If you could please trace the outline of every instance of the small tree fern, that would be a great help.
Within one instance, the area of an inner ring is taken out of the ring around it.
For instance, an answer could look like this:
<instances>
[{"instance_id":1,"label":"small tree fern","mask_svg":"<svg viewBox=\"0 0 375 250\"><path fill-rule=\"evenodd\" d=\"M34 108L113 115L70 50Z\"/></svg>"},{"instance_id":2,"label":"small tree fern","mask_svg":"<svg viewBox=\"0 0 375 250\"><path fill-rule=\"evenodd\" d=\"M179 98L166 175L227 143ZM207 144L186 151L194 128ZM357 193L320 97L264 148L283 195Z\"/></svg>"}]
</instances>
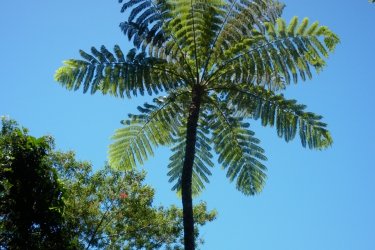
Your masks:
<instances>
[{"instance_id":1,"label":"small tree fern","mask_svg":"<svg viewBox=\"0 0 375 250\"><path fill-rule=\"evenodd\" d=\"M166 145L172 149L168 174L175 190L181 192L184 212L185 249L194 249L192 205L192 196L200 193L209 179L214 164L212 160L213 154L217 154L220 163L224 168L230 181L235 181L237 189L247 195L259 193L264 186L266 177L265 155L255 134L250 128L249 121L259 119L262 125L275 127L279 137L289 141L299 136L303 146L312 149L324 149L332 144L332 139L321 116L307 111L305 106L285 98L281 93L292 82L312 77L312 70L320 71L325 65L325 60L339 42L339 38L325 26L310 22L307 18L299 21L297 17L292 18L288 24L280 17L284 6L278 2L270 0L137 0L121 1L123 12L128 12L128 20L120 24L122 30L135 47L125 54L117 44L111 53L104 45L100 49L92 48L90 53L80 51L82 60L70 59L56 72L55 79L68 89L88 91L92 94L98 91L121 98L147 94L156 98L138 108L140 114L130 114L128 119L122 122L124 126L116 131L109 152L110 162L113 167L132 169L153 155L153 148Z\"/></svg>"}]
</instances>

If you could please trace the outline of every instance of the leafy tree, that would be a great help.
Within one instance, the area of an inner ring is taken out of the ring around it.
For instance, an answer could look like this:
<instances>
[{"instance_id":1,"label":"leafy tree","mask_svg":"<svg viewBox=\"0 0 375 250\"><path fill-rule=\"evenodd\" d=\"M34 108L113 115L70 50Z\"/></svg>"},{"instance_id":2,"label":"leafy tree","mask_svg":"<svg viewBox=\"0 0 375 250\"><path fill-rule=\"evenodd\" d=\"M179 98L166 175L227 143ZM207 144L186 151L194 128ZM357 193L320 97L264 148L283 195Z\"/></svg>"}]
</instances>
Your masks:
<instances>
[{"instance_id":1,"label":"leafy tree","mask_svg":"<svg viewBox=\"0 0 375 250\"><path fill-rule=\"evenodd\" d=\"M0 249L69 249L73 247L72 241L70 241L63 227L63 209L64 205L62 197L63 191L61 184L58 180L56 172L49 162L47 156L51 151L54 143L50 137L46 137L36 138L28 135L27 130L18 127L16 122L3 118L2 121L2 129L0 135Z\"/></svg>"},{"instance_id":2,"label":"leafy tree","mask_svg":"<svg viewBox=\"0 0 375 250\"><path fill-rule=\"evenodd\" d=\"M93 47L90 54L80 50L82 60L70 59L56 72L55 79L69 90L83 89L84 93L97 91L114 96L130 98L139 94L160 95L139 109L140 114L130 114L128 119L123 121L124 127L116 131L113 143L110 147L110 162L112 166L129 170L144 162L153 152L153 147L165 145L172 148L168 174L175 190L181 192L183 205L185 249L194 249L194 226L192 196L198 194L209 180L213 166L212 157L215 152L230 181L235 181L237 189L249 196L261 191L266 179L265 154L247 120L258 118L263 126L276 127L278 136L290 141L298 134L304 147L312 149L323 149L332 144L332 139L321 116L306 111L306 106L285 98L280 92L286 89L291 82L297 83L299 79L312 78L312 68L319 72L325 65L325 60L339 42L339 38L326 27L315 22L311 24L306 17L300 22L296 16L288 24L280 17L284 6L278 2L270 0L188 0L171 1L167 0L119 0L122 5L121 12L128 12L128 19L119 26L135 47L125 54L116 44L113 54L103 45L99 50Z\"/></svg>"},{"instance_id":3,"label":"leafy tree","mask_svg":"<svg viewBox=\"0 0 375 250\"><path fill-rule=\"evenodd\" d=\"M19 128L16 122L12 120L3 119L0 137L0 195L1 199L0 208L0 234L1 240L0 249L143 249L182 249L182 210L174 206L168 208L152 206L154 191L151 187L143 184L145 173L131 171L126 173L113 170L108 166L101 170L94 173L90 163L76 161L74 152L62 153L53 151L53 139L49 137L36 138L28 135L27 130ZM194 207L195 219L200 226L215 219L216 211L207 211L206 203L201 203ZM199 230L196 226L195 236L199 238Z\"/></svg>"},{"instance_id":4,"label":"leafy tree","mask_svg":"<svg viewBox=\"0 0 375 250\"><path fill-rule=\"evenodd\" d=\"M108 166L94 173L89 162L76 162L74 152L63 153L57 152L50 157L64 185L65 193L65 207L64 214L66 221L66 227L71 229L74 235L78 235L81 249L151 249L182 249L182 210L174 206L168 208L152 206L154 191L150 186L143 184L145 173L132 171L126 173L114 170ZM202 226L207 222L215 219L216 211L207 212L206 203L201 203L194 207L195 219L198 225ZM196 227L195 236L199 238L199 231Z\"/></svg>"}]
</instances>

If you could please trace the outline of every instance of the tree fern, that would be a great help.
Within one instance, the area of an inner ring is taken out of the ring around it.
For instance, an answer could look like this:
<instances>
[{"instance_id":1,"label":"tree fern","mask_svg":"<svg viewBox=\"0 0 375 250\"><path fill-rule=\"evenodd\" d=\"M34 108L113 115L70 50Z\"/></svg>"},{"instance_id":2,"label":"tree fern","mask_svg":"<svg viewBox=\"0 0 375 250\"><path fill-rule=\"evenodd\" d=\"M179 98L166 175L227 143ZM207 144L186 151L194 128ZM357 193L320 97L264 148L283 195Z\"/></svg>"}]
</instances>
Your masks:
<instances>
[{"instance_id":1,"label":"tree fern","mask_svg":"<svg viewBox=\"0 0 375 250\"><path fill-rule=\"evenodd\" d=\"M135 47L125 54L117 45L111 53L104 45L100 49L92 48L90 54L80 50L81 59L69 59L56 73L55 77L66 89L94 93L98 91L123 98L146 94L160 96L138 108L139 114L132 114L115 133L109 152L110 163L114 168L131 169L142 163L150 157L157 146L169 146L172 150L168 174L173 185L172 189L181 193L184 210L185 249L194 249L192 206L192 195L198 195L209 181L211 173L213 155L217 155L220 163L227 172L228 179L235 182L237 189L247 195L259 193L265 185L266 174L265 153L250 126L251 120L259 120L262 125L275 127L278 136L288 142L299 136L303 146L312 149L324 149L332 144L332 139L321 116L306 111L306 106L285 98L281 93L291 83L312 78L314 70L319 73L326 65L326 60L339 42L339 38L328 28L305 18L300 20L294 16L289 22L281 18L284 4L273 0L132 0L126 1L120 0L122 12L127 13L127 19L119 25L121 30Z\"/></svg>"}]
</instances>

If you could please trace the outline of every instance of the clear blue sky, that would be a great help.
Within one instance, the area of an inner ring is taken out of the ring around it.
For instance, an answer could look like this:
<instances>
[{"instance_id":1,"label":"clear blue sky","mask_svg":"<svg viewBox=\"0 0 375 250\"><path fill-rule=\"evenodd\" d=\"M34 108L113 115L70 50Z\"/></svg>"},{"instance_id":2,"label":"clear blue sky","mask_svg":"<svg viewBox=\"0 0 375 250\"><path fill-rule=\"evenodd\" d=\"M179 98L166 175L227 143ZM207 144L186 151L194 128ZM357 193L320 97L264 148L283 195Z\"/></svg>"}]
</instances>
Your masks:
<instances>
[{"instance_id":1,"label":"clear blue sky","mask_svg":"<svg viewBox=\"0 0 375 250\"><path fill-rule=\"evenodd\" d=\"M302 18L306 16L328 26L339 35L342 41L328 62L328 67L314 79L289 88L286 95L308 105L309 110L323 115L333 135L334 145L328 150L320 152L303 149L298 140L288 144L277 137L275 130L261 128L255 121L254 126L268 157L268 180L264 191L256 197L244 197L225 178L224 171L217 167L206 190L197 200L205 200L210 208L216 208L219 213L218 219L201 230L206 241L203 249L231 250L236 249L275 250L375 250L375 164L372 158L375 154L374 109L375 73L375 4L369 4L367 0L304 0L294 1L288 0L284 15L287 20L296 15ZM118 1L76 0L52 1L48 0L28 1L0 1L0 115L8 115L30 130L31 134L37 136L48 134L54 135L58 149L76 151L79 159L91 161L96 168L100 168L105 160L110 137L127 113L136 111L136 105L143 103L145 99L120 100L98 94L94 96L84 95L80 92L68 92L53 81L53 74L64 59L78 58L78 49L88 50L92 46L105 45L109 47L119 43L125 51L130 45L118 28L118 24L126 18L119 11ZM149 173L147 181L157 189L156 204L181 204L166 180L169 149L158 149L155 157L144 166Z\"/></svg>"}]
</instances>

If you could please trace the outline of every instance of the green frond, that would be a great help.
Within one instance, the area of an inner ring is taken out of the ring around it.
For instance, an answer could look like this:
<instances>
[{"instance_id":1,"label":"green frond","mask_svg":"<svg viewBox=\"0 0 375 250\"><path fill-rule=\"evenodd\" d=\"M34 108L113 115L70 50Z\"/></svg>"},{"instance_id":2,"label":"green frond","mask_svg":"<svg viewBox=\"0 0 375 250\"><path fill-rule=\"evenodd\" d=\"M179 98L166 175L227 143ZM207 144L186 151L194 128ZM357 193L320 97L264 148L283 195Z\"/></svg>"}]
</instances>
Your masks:
<instances>
[{"instance_id":1,"label":"green frond","mask_svg":"<svg viewBox=\"0 0 375 250\"><path fill-rule=\"evenodd\" d=\"M168 63L164 60L152 57L147 57L145 53L138 53L134 50L130 50L125 59L123 53L117 44L114 49L114 54L108 51L103 45L99 51L93 47L91 51L92 55L81 50L80 53L84 60L78 60L72 59L64 62L64 66L58 69L55 74L55 79L69 90L77 90L81 88L85 94L90 87L92 94L99 90L104 94L108 94L121 97L141 94L142 96L146 92L150 95L167 90L172 87L176 87L182 80L177 73L173 64Z\"/></svg>"},{"instance_id":2,"label":"green frond","mask_svg":"<svg viewBox=\"0 0 375 250\"><path fill-rule=\"evenodd\" d=\"M120 24L120 27L123 32L128 38L130 41L132 40L135 47L139 49L140 48L145 51L147 47L155 48L153 47L155 46L162 46L166 39L164 36L164 32L159 28L160 24L156 24L150 29L146 26L140 25L136 23L132 22L124 22Z\"/></svg>"},{"instance_id":3,"label":"green frond","mask_svg":"<svg viewBox=\"0 0 375 250\"><path fill-rule=\"evenodd\" d=\"M124 3L122 8L122 12L127 11L129 16L127 21L120 24L120 27L129 40L133 41L135 47L144 51L148 51L149 56L165 60L172 64L179 64L182 70L189 73L189 78L193 78L196 73L191 69L195 67L191 60L192 56L189 52L191 47L186 44L186 39L179 39L176 35L176 31L180 30L176 28L176 19L180 21L180 16L173 15L174 11L176 8L176 2L160 0L155 1L151 0L132 0ZM184 22L177 26L180 28L186 26ZM190 7L190 3L184 2L186 8Z\"/></svg>"},{"instance_id":4,"label":"green frond","mask_svg":"<svg viewBox=\"0 0 375 250\"><path fill-rule=\"evenodd\" d=\"M309 22L309 19L308 18L304 18L299 26L297 30L297 35L301 35L300 36L304 35L305 31L308 26Z\"/></svg>"},{"instance_id":5,"label":"green frond","mask_svg":"<svg viewBox=\"0 0 375 250\"><path fill-rule=\"evenodd\" d=\"M225 14L223 10L224 2L220 0L209 1L207 0L185 0L181 1L177 1L173 2L173 11L171 12L173 17L166 27L166 31L170 34L173 34L177 41L171 41L173 47L180 46L186 55L188 59L192 59L191 64L195 69L203 67L202 59L207 56L210 45L213 41L216 33L220 28L220 21L223 15Z\"/></svg>"},{"instance_id":6,"label":"green frond","mask_svg":"<svg viewBox=\"0 0 375 250\"><path fill-rule=\"evenodd\" d=\"M142 164L151 155L153 155L153 147L161 145L170 145L173 141L173 134L175 134L179 126L179 119L181 108L176 100L186 93L183 92L179 93L173 93L167 97L154 98L154 104L145 103L142 107L137 107L141 114L137 115L129 114L129 119L122 122L125 126L116 131L112 138L113 142L110 146L109 151L109 157L110 165L116 168L122 167L120 168L131 169L136 167L137 163Z\"/></svg>"},{"instance_id":7,"label":"green frond","mask_svg":"<svg viewBox=\"0 0 375 250\"><path fill-rule=\"evenodd\" d=\"M270 22L265 24L266 29L264 33L254 31L252 36L241 39L237 41L235 46L231 46L222 52L214 71L209 80L213 82L224 78L226 82L249 82L249 78L253 84L260 85L268 85L270 89L276 90L282 88L292 80L296 83L298 79L298 75L303 80L312 77L311 67L315 68L318 72L326 65L325 60L332 51L339 42L339 38L325 26L319 26L317 22L309 26L306 17L299 25L297 18L293 17L287 28L285 21L280 18L277 21L277 26Z\"/></svg>"},{"instance_id":8,"label":"green frond","mask_svg":"<svg viewBox=\"0 0 375 250\"><path fill-rule=\"evenodd\" d=\"M274 25L271 23L265 23L265 27L267 30L268 35L269 33L270 38L274 39L277 38L276 30ZM289 32L288 33L289 35Z\"/></svg>"},{"instance_id":9,"label":"green frond","mask_svg":"<svg viewBox=\"0 0 375 250\"><path fill-rule=\"evenodd\" d=\"M249 124L242 121L242 118L237 117L227 109L227 102L218 102L218 100L212 100L211 108L212 112L210 127L212 130L212 143L213 141L215 151L219 156L218 160L225 170L227 168L227 176L230 181L236 180L236 185L237 189L246 195L253 195L262 191L265 183L266 176L265 172L266 168L261 161L265 161L267 159L264 154L264 150L259 145L260 141L254 137L254 132L249 129Z\"/></svg>"},{"instance_id":10,"label":"green frond","mask_svg":"<svg viewBox=\"0 0 375 250\"><path fill-rule=\"evenodd\" d=\"M321 121L322 117L313 113L305 111L306 107L307 106L299 104L294 100L286 100L283 95L277 95L273 92L260 87L256 87L243 84L243 85L236 87L231 87L227 98L237 109L242 114L254 119L260 119L263 126L275 126L277 131L278 136L284 138L287 142L295 138L296 134L299 134L303 147L308 147L311 149L324 149L331 145L333 141L328 130L326 128L327 125Z\"/></svg>"},{"instance_id":11,"label":"green frond","mask_svg":"<svg viewBox=\"0 0 375 250\"><path fill-rule=\"evenodd\" d=\"M210 144L209 131L205 128L206 122L205 115L202 113L202 117L199 122L200 126L198 127L197 136L197 140L195 148L195 155L193 167L192 182L192 192L194 196L196 196L201 193L205 186L204 184L209 182L208 176L211 176L210 168L214 167L214 163L212 161L211 145ZM172 189L177 191L179 193L181 190L181 178L186 146L186 120L180 128L173 141L174 145L171 149L172 151L172 155L170 158L170 162L168 166L169 170L168 175L170 177L169 182L174 182Z\"/></svg>"},{"instance_id":12,"label":"green frond","mask_svg":"<svg viewBox=\"0 0 375 250\"><path fill-rule=\"evenodd\" d=\"M304 34L305 35L310 36L314 35L319 26L319 23L318 22L314 22L307 30Z\"/></svg>"},{"instance_id":13,"label":"green frond","mask_svg":"<svg viewBox=\"0 0 375 250\"><path fill-rule=\"evenodd\" d=\"M170 10L171 6L169 1L134 0L123 3L121 11L124 12L129 9L129 16L127 21L121 23L120 27L123 32L134 45L138 48L142 47L143 51L148 47L152 48L157 47L161 47L164 42L170 38L170 36L164 32L163 26L170 20ZM124 1L120 1L121 4Z\"/></svg>"},{"instance_id":14,"label":"green frond","mask_svg":"<svg viewBox=\"0 0 375 250\"><path fill-rule=\"evenodd\" d=\"M288 35L293 36L294 36L296 32L296 28L298 23L298 16L297 18L296 16L292 18L288 26L287 31Z\"/></svg>"},{"instance_id":15,"label":"green frond","mask_svg":"<svg viewBox=\"0 0 375 250\"><path fill-rule=\"evenodd\" d=\"M281 37L285 37L286 35L286 23L284 19L280 18L278 18L277 21L277 26L278 36Z\"/></svg>"},{"instance_id":16,"label":"green frond","mask_svg":"<svg viewBox=\"0 0 375 250\"><path fill-rule=\"evenodd\" d=\"M217 34L212 46L213 52L213 56L208 58L211 64L215 64L223 51L227 50L240 41L254 36L254 28L264 29L262 23L269 22L274 23L277 18L281 16L284 5L276 1L268 0L259 0L255 1L249 0L242 1L230 0L227 4L223 6L224 14L221 18L221 23L220 21L221 28Z\"/></svg>"}]
</instances>

